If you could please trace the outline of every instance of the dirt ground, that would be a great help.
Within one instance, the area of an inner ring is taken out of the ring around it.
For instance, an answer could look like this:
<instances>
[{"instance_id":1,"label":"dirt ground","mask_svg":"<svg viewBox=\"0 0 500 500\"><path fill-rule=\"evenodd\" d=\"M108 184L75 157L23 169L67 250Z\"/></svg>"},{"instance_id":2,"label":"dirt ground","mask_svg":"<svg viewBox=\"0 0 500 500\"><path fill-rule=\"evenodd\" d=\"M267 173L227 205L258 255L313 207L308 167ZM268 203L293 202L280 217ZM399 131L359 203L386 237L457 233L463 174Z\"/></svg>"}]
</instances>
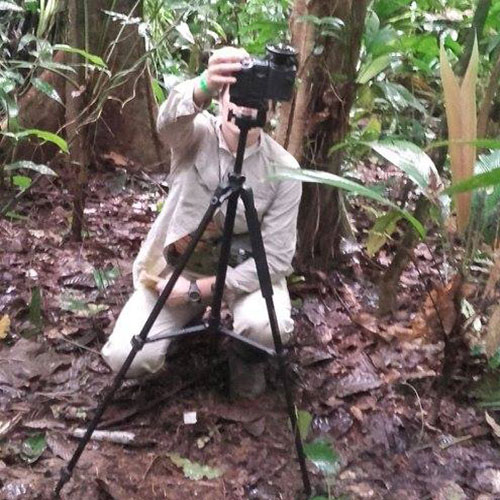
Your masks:
<instances>
[{"instance_id":1,"label":"dirt ground","mask_svg":"<svg viewBox=\"0 0 500 500\"><path fill-rule=\"evenodd\" d=\"M312 463L308 465L315 492L333 498L370 499L500 499L500 450L484 412L472 398L470 382L481 374L484 360L456 354L463 361L444 391L438 408L439 376L443 358L443 340L424 311L429 288L435 289L443 262L423 243L416 250L417 267L411 263L402 277L397 310L391 317L376 317L377 279L390 262L390 247L369 260L356 245L347 251L344 260L331 275L317 274L291 285L296 324L295 337L287 349L288 367L297 408L313 415L309 439L327 439L340 457L336 474L326 479ZM0 340L0 499L49 499L61 470L78 444L73 429L85 428L113 375L98 354L131 288L131 263L158 209L163 190L156 181L103 171L93 173L86 213L86 235L82 245L64 240L71 212L68 194L56 183L42 182L14 207L22 219L0 220L0 319L7 314L11 324L6 337ZM168 357L166 367L158 377L140 382L126 381L105 413L99 430L134 432L133 446L93 440L89 443L62 494L64 499L303 499L301 479L281 388L274 363L268 366L269 390L256 402L230 402L227 392L226 344L222 339L201 338L179 341ZM218 471L216 478L190 479L179 465L179 456ZM197 423L184 424L184 413L195 411ZM482 287L480 276L470 295L472 303ZM425 335L416 320L427 317Z\"/></svg>"}]
</instances>

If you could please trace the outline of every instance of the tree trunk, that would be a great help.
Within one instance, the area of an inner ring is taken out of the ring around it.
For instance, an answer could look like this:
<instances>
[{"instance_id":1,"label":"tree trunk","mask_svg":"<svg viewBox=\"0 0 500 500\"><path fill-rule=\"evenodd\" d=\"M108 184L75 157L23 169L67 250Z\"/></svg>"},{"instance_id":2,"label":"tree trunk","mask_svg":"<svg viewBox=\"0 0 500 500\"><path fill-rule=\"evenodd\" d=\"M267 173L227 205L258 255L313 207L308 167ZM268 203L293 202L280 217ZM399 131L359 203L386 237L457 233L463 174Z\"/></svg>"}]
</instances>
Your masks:
<instances>
[{"instance_id":1,"label":"tree trunk","mask_svg":"<svg viewBox=\"0 0 500 500\"><path fill-rule=\"evenodd\" d=\"M348 132L350 110L354 101L356 88L355 79L367 7L367 0L357 0L330 2L323 0L296 0L291 20L292 42L300 51L299 62L299 84L295 100L290 104L283 106L280 112L280 126L276 138L294 155L304 168L324 170L339 175L342 159L342 152L329 153L332 146L344 140ZM299 267L306 263L322 270L330 267L341 236L349 230L341 192L334 189L316 184L305 184L299 219L299 244L297 258ZM337 17L345 23L340 41L332 37L319 37L313 24L300 19L305 15Z\"/></svg>"},{"instance_id":2,"label":"tree trunk","mask_svg":"<svg viewBox=\"0 0 500 500\"><path fill-rule=\"evenodd\" d=\"M113 77L106 77L98 72L93 75L87 71L82 80L82 89L69 87L64 80L53 73L46 71L38 76L49 83L65 101L84 91L87 96L86 106L82 107L77 115L81 125L84 121L89 126L87 147L92 153L92 160L119 159L121 166L133 171L144 170L150 173L168 170L168 153L162 146L155 128L156 106L152 93L151 80L145 56L144 40L139 36L136 24L124 26L118 21L114 21L103 11L110 9L132 17L140 17L139 2L131 0L117 0L113 2L102 0L89 0L85 2L78 2L76 8L81 22L79 26L78 43L74 42L75 47L100 56L107 64ZM72 133L64 107L33 87L20 101L20 121L25 128L38 128L65 134L68 139ZM18 159L30 159L42 163L48 162L55 152L53 146L48 145L32 147L27 143L23 143L18 155ZM81 56L58 53L54 55L55 62L75 62L81 65L84 61ZM71 29L68 25L68 37Z\"/></svg>"}]
</instances>

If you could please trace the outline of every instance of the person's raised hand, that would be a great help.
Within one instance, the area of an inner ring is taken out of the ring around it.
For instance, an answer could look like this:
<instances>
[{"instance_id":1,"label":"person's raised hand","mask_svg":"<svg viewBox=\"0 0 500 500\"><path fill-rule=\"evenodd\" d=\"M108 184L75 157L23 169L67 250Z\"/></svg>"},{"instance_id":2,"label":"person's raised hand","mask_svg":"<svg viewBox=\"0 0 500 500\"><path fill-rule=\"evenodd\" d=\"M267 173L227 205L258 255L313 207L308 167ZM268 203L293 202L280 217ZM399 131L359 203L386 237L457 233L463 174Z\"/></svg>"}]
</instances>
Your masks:
<instances>
[{"instance_id":1,"label":"person's raised hand","mask_svg":"<svg viewBox=\"0 0 500 500\"><path fill-rule=\"evenodd\" d=\"M248 53L245 49L233 47L224 47L213 52L209 59L206 74L206 80L207 88L214 94L218 93L224 85L230 85L236 82L235 73L242 69L241 61L250 57Z\"/></svg>"}]
</instances>

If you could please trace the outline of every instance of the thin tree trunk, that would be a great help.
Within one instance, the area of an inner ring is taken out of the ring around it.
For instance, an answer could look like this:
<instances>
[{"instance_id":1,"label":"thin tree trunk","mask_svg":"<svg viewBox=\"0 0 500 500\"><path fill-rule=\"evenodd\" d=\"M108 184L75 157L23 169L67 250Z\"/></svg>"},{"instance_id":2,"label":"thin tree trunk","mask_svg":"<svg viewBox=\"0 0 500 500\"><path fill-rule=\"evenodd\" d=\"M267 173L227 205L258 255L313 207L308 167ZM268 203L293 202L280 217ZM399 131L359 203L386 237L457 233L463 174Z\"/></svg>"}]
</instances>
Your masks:
<instances>
[{"instance_id":1,"label":"thin tree trunk","mask_svg":"<svg viewBox=\"0 0 500 500\"><path fill-rule=\"evenodd\" d=\"M498 90L500 78L500 50L497 50L497 59L489 79L489 83L486 89L480 109L478 117L478 125L477 136L479 139L487 137L489 116L494 103L495 97Z\"/></svg>"},{"instance_id":2,"label":"thin tree trunk","mask_svg":"<svg viewBox=\"0 0 500 500\"><path fill-rule=\"evenodd\" d=\"M324 0L296 0L291 22L293 44L300 50L299 85L295 101L290 105L283 106L280 116L280 127L276 137L294 155L304 168L323 170L339 174L343 157L341 151L330 155L330 150L333 145L343 141L348 132L350 110L354 100L356 88L355 79L367 6L366 0L328 2ZM340 237L350 231L341 194L338 190L315 184L305 184L299 219L299 244L297 258L299 266L310 265L324 270L331 266ZM305 15L312 15L320 18L328 16L337 17L345 23L342 42L330 37L319 38L313 24L299 19ZM315 55L314 48L319 45L323 46L321 55Z\"/></svg>"},{"instance_id":3,"label":"thin tree trunk","mask_svg":"<svg viewBox=\"0 0 500 500\"><path fill-rule=\"evenodd\" d=\"M82 89L76 89L68 82L66 86L66 133L70 151L68 159L68 169L75 172L71 182L72 186L73 206L71 229L72 240L78 241L82 240L85 201L86 197L86 189L88 182L88 166L89 162L88 145L88 125L80 125L79 119L86 104L85 77L85 69L82 65L77 69L77 80ZM68 7L68 43L74 47L84 47L85 20L82 10L78 8L78 0L70 0ZM73 65L79 62L75 53L69 56Z\"/></svg>"}]
</instances>

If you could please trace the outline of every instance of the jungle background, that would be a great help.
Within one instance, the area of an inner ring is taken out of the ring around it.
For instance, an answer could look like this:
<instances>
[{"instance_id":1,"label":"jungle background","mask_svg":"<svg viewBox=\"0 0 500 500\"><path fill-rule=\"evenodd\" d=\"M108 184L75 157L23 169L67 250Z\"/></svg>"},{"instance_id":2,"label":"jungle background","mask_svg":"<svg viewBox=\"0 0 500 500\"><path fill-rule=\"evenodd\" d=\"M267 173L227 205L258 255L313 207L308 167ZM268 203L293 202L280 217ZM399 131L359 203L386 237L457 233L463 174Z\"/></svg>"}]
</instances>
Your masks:
<instances>
[{"instance_id":1,"label":"jungle background","mask_svg":"<svg viewBox=\"0 0 500 500\"><path fill-rule=\"evenodd\" d=\"M169 151L165 151L154 127L157 109L177 82L201 74L212 49L234 43L261 57L268 42L289 41L299 50L298 78L293 101L278 105L268 131L301 162L301 172L277 171L276 176L304 182L295 270L289 281L296 323L295 335L286 352L298 418L316 498L500 499L500 250L500 0L426 0L276 0L204 1L142 0L0 0L0 498L50 498L61 469L75 450L79 430L85 427L113 376L98 354L131 290L131 264L168 191ZM159 378L123 384L99 426L102 440L91 440L61 497L74 499L210 498L303 499L301 480L276 365L269 363L269 390L257 404L229 402L224 342L200 338L179 343L169 354L167 367ZM127 444L117 443L120 430L132 433ZM197 412L196 424L186 423L186 413Z\"/></svg>"}]
</instances>

